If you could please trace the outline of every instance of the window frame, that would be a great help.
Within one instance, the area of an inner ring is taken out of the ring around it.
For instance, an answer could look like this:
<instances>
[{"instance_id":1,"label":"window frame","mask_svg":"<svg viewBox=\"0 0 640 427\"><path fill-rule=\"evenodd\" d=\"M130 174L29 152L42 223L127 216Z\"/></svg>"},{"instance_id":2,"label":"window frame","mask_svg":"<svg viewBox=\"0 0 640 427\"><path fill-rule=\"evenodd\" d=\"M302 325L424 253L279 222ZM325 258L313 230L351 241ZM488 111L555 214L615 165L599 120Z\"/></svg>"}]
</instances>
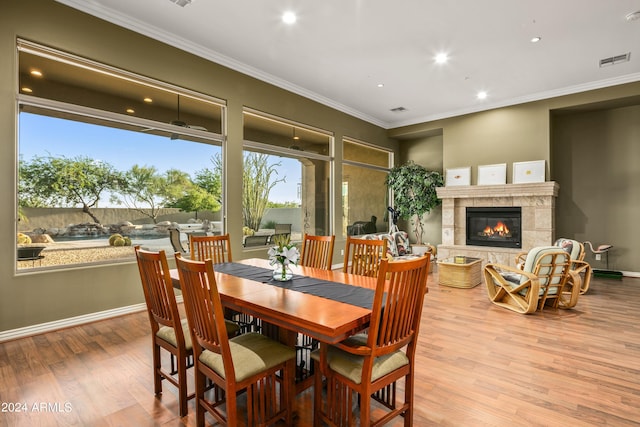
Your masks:
<instances>
[{"instance_id":1,"label":"window frame","mask_svg":"<svg viewBox=\"0 0 640 427\"><path fill-rule=\"evenodd\" d=\"M14 142L14 156L16 160L14 172L14 230L18 234L19 214L19 202L20 128L20 115L26 106L43 112L27 111L32 114L49 115L41 113L51 112L50 117L63 118L65 114L73 116L68 120L84 122L73 118L86 118L85 123L108 127L105 122L111 123L113 128L128 130L127 126L146 130L153 130L195 139L192 143L206 144L220 147L222 160L226 149L227 109L227 102L221 99L104 64L75 55L18 38L16 46L16 75L15 118L16 134ZM21 93L19 59L20 52L38 56L73 67L78 67L113 78L145 86L155 90L190 98L198 102L209 104L220 109L220 133L177 125L102 109ZM118 259L106 261L94 261L30 268L18 268L17 250L13 255L14 259L14 275L20 275L54 271L62 269L91 268L108 264L116 264L133 261L130 259ZM220 213L222 220L222 233L226 227L225 221L227 206L225 198L225 166L223 162L222 181L222 208Z\"/></svg>"}]
</instances>

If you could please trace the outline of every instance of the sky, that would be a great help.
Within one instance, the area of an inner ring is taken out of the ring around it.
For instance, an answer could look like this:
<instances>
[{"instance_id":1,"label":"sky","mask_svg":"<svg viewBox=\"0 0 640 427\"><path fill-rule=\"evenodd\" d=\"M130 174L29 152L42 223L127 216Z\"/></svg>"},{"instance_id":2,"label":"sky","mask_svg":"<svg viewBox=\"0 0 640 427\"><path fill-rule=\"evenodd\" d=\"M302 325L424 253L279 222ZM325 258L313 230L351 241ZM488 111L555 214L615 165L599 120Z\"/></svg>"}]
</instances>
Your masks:
<instances>
[{"instance_id":1,"label":"sky","mask_svg":"<svg viewBox=\"0 0 640 427\"><path fill-rule=\"evenodd\" d=\"M195 172L212 166L211 158L221 149L215 146L142 133L22 112L20 113L19 146L20 159L28 161L36 155L71 158L80 155L90 157L110 164L120 171L127 171L135 164L142 166L154 166L161 174L169 169L178 169L188 173L193 177ZM275 202L300 201L297 197L297 187L301 177L301 167L298 160L272 156L273 162L282 162L282 167L278 169L278 178L286 177L286 183L278 183L271 192L269 199ZM240 173L229 176L240 178ZM100 204L104 207L108 197Z\"/></svg>"}]
</instances>

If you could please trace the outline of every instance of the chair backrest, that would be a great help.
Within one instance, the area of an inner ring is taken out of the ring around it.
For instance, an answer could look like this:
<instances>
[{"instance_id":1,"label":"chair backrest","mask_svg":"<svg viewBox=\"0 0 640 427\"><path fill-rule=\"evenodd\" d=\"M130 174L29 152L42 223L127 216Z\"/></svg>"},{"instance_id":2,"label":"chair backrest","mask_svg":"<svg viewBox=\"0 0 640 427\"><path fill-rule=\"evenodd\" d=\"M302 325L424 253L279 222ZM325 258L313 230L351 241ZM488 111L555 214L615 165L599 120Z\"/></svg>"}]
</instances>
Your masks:
<instances>
[{"instance_id":1,"label":"chair backrest","mask_svg":"<svg viewBox=\"0 0 640 427\"><path fill-rule=\"evenodd\" d=\"M198 260L203 261L210 258L214 264L228 262L232 262L232 255L231 251L230 238L229 234L224 235L212 236L207 235L203 236L194 235L190 236L190 255L192 260Z\"/></svg>"},{"instance_id":2,"label":"chair backrest","mask_svg":"<svg viewBox=\"0 0 640 427\"><path fill-rule=\"evenodd\" d=\"M523 271L529 272L534 274L538 277L541 289L540 293L545 293L545 287L549 288L547 292L550 295L556 295L559 287L563 287L569 277L570 257L566 251L556 246L545 246L541 247L536 247L530 250L524 264ZM527 279L523 276L520 283L524 283Z\"/></svg>"},{"instance_id":3,"label":"chair backrest","mask_svg":"<svg viewBox=\"0 0 640 427\"><path fill-rule=\"evenodd\" d=\"M139 246L135 247L137 263L139 268L140 276L153 334L155 335L161 325L174 328L177 342L184 342L184 337L182 329L180 316L178 310L165 252L163 250L156 252L141 250Z\"/></svg>"},{"instance_id":4,"label":"chair backrest","mask_svg":"<svg viewBox=\"0 0 640 427\"><path fill-rule=\"evenodd\" d=\"M585 254L584 244L576 240L564 238L558 238L553 245L561 248L569 253L571 260L576 260L580 261L584 260Z\"/></svg>"},{"instance_id":5,"label":"chair backrest","mask_svg":"<svg viewBox=\"0 0 640 427\"><path fill-rule=\"evenodd\" d=\"M373 357L390 353L407 346L407 353L412 360L415 350L415 341L418 335L430 262L430 254L428 253L423 256L415 259L391 262L386 259L381 261L374 299L367 346L371 348Z\"/></svg>"},{"instance_id":6,"label":"chair backrest","mask_svg":"<svg viewBox=\"0 0 640 427\"><path fill-rule=\"evenodd\" d=\"M194 358L198 359L204 349L222 355L226 379L235 379L235 372L230 351L223 308L215 279L213 263L211 259L204 261L187 260L176 254L176 264L180 280L180 284L183 296L185 309L192 339L194 351Z\"/></svg>"},{"instance_id":7,"label":"chair backrest","mask_svg":"<svg viewBox=\"0 0 640 427\"><path fill-rule=\"evenodd\" d=\"M347 236L344 260L343 271L349 273L374 277L378 275L378 270L382 259L386 258L387 246L387 239L378 240L360 239Z\"/></svg>"},{"instance_id":8,"label":"chair backrest","mask_svg":"<svg viewBox=\"0 0 640 427\"><path fill-rule=\"evenodd\" d=\"M276 224L275 227L274 234L291 234L291 229L292 225L290 224Z\"/></svg>"},{"instance_id":9,"label":"chair backrest","mask_svg":"<svg viewBox=\"0 0 640 427\"><path fill-rule=\"evenodd\" d=\"M169 228L169 232L170 242L173 248L176 253L186 254L188 252L183 245L180 238L181 234L180 230L177 228Z\"/></svg>"},{"instance_id":10,"label":"chair backrest","mask_svg":"<svg viewBox=\"0 0 640 427\"><path fill-rule=\"evenodd\" d=\"M303 237L300 262L298 263L303 266L332 270L331 269L335 239L335 235L328 236L310 235L305 233Z\"/></svg>"},{"instance_id":11,"label":"chair backrest","mask_svg":"<svg viewBox=\"0 0 640 427\"><path fill-rule=\"evenodd\" d=\"M244 239L244 246L246 247L261 246L266 246L268 241L269 237L268 235L255 235L251 236L246 236Z\"/></svg>"}]
</instances>

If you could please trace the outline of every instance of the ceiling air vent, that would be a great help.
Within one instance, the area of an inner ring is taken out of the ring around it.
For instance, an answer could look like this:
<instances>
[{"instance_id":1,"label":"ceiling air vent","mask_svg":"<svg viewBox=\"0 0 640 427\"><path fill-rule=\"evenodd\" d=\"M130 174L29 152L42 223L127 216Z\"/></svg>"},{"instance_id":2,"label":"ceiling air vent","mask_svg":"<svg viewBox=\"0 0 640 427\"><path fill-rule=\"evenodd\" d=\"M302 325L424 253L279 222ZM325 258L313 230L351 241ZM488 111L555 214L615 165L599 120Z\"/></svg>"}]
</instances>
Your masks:
<instances>
[{"instance_id":1,"label":"ceiling air vent","mask_svg":"<svg viewBox=\"0 0 640 427\"><path fill-rule=\"evenodd\" d=\"M624 62L628 62L630 59L630 52L628 53L619 55L599 60L599 65L600 67L604 67L618 64Z\"/></svg>"},{"instance_id":2,"label":"ceiling air vent","mask_svg":"<svg viewBox=\"0 0 640 427\"><path fill-rule=\"evenodd\" d=\"M175 3L180 6L183 7L191 3L192 3L193 0L169 0L174 3Z\"/></svg>"},{"instance_id":3,"label":"ceiling air vent","mask_svg":"<svg viewBox=\"0 0 640 427\"><path fill-rule=\"evenodd\" d=\"M408 110L404 107L400 106L401 107L397 107L390 109L390 111L395 112L403 112Z\"/></svg>"}]
</instances>

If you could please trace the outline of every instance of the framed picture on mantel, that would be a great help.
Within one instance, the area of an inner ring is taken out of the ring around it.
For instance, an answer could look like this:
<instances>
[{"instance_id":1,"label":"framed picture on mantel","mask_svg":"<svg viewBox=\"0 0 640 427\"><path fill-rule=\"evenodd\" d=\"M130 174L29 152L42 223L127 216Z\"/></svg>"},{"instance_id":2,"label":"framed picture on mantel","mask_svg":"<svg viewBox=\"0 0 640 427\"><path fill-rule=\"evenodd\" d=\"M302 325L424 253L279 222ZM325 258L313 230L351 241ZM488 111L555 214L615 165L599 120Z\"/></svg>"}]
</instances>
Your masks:
<instances>
[{"instance_id":1,"label":"framed picture on mantel","mask_svg":"<svg viewBox=\"0 0 640 427\"><path fill-rule=\"evenodd\" d=\"M513 162L513 184L522 183L530 183L545 182L545 160L539 160L541 161Z\"/></svg>"},{"instance_id":2,"label":"framed picture on mantel","mask_svg":"<svg viewBox=\"0 0 640 427\"><path fill-rule=\"evenodd\" d=\"M470 167L463 167L461 168L446 169L445 186L470 186Z\"/></svg>"},{"instance_id":3,"label":"framed picture on mantel","mask_svg":"<svg viewBox=\"0 0 640 427\"><path fill-rule=\"evenodd\" d=\"M495 185L506 184L506 162L501 164L487 165L478 166L478 178L477 185Z\"/></svg>"}]
</instances>

